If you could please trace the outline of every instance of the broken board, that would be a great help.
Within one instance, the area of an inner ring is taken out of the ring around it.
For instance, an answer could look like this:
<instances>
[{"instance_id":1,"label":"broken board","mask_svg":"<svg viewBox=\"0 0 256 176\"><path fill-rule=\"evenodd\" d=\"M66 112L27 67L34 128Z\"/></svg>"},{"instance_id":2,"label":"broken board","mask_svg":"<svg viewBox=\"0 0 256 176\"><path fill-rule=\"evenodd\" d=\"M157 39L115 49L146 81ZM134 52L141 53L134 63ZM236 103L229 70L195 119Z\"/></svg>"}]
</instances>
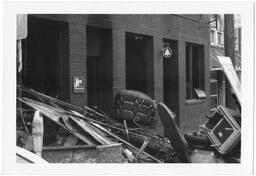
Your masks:
<instances>
[{"instance_id":1,"label":"broken board","mask_svg":"<svg viewBox=\"0 0 256 176\"><path fill-rule=\"evenodd\" d=\"M238 77L233 65L230 58L229 57L221 56L217 56L220 63L228 80L230 84L233 89L239 103L241 104L241 84Z\"/></svg>"}]
</instances>

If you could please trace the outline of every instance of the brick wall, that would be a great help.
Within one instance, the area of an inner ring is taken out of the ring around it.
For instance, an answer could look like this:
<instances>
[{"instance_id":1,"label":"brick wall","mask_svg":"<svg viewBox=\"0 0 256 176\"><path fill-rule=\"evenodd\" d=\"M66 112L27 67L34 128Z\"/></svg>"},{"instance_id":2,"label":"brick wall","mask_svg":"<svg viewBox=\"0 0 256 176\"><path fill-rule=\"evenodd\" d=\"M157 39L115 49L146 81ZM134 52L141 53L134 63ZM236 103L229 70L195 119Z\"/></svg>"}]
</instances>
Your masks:
<instances>
[{"instance_id":1,"label":"brick wall","mask_svg":"<svg viewBox=\"0 0 256 176\"><path fill-rule=\"evenodd\" d=\"M49 20L65 22L68 24L66 30L65 30L68 34L67 33L69 42L66 48L69 51L64 51L68 56L69 59L68 66L64 69L68 72L69 76L65 76L65 78L68 78L69 83L68 87L69 90L66 90L67 88L62 87L68 95L70 97L65 97L66 101L67 101L74 104L82 106L87 104L87 96L86 91L87 93L86 71L86 36L86 20L85 16L81 15L53 15L55 14L45 15L41 14L39 15L35 14L31 16L33 16L41 18L50 19ZM84 76L85 78L85 93L74 94L73 90L73 77L75 76ZM67 41L68 40L63 40L63 41Z\"/></svg>"},{"instance_id":2,"label":"brick wall","mask_svg":"<svg viewBox=\"0 0 256 176\"><path fill-rule=\"evenodd\" d=\"M207 97L207 99L196 104L190 104L186 103L185 46L185 42L190 42L204 45L205 63L205 88L207 96L209 95L209 85L208 81L209 75L209 33L208 28L201 28L201 25L206 25L207 16L202 16L201 24L178 16L170 15L36 15L45 18L68 22L69 44L69 60L70 102L79 105L87 105L87 97L86 93L82 94L74 94L72 88L72 77L76 75L82 75L86 77L86 58L87 54L86 47L86 26L91 26L109 29L112 29L112 56L113 64L112 66L113 86L112 98L118 90L126 87L125 62L125 33L127 32L147 35L153 37L153 56L152 60L154 64L152 70L153 74L150 78L153 85L150 86L152 97L158 102L163 101L163 61L160 52L163 46L163 39L177 40L178 46L178 80L179 94L177 102L179 105L179 111L180 127L186 132L192 131L198 128L198 122L202 122L203 116L207 113L209 105ZM198 21L201 16L198 15L185 15Z\"/></svg>"}]
</instances>

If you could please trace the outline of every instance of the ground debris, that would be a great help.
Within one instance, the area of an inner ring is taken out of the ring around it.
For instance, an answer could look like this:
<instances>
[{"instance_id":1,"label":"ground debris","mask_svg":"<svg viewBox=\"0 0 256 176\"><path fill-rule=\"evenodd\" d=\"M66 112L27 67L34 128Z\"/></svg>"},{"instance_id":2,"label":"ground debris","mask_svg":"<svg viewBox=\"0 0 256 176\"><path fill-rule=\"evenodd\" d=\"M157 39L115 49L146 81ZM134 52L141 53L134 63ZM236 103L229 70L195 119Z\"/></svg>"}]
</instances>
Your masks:
<instances>
[{"instance_id":1,"label":"ground debris","mask_svg":"<svg viewBox=\"0 0 256 176\"><path fill-rule=\"evenodd\" d=\"M20 93L21 96L17 96L17 121L22 121L17 124L17 129L23 129L26 135L31 136L31 128L29 125L33 119L33 116L24 117L21 110L29 109L30 112L39 111L43 116L45 120L44 123L44 143L42 155L48 162L120 162L125 163L144 162L159 163L163 162L165 154L170 152L172 148L171 144L164 139L150 132L150 129L144 128L129 128L123 124L114 120L103 113L91 108L85 106L83 107L77 106L67 103L25 87L17 85L17 89ZM23 132L23 137L17 140L17 145L21 145L22 140L22 146L26 146ZM107 161L98 155L97 153L110 159ZM127 140L127 132L129 136ZM89 150L89 153L84 150ZM144 143L147 138L146 144Z\"/></svg>"}]
</instances>

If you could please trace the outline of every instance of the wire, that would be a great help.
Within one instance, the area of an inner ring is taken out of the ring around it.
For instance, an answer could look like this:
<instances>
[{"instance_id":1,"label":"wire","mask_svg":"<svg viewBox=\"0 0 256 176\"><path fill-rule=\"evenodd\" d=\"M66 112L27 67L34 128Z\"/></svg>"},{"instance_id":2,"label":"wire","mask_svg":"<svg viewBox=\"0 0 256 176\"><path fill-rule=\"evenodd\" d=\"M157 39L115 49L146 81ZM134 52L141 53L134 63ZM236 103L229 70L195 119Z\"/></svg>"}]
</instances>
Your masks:
<instances>
[{"instance_id":1,"label":"wire","mask_svg":"<svg viewBox=\"0 0 256 176\"><path fill-rule=\"evenodd\" d=\"M27 134L29 134L29 131L27 127L23 116L22 111L20 108L19 110L23 124Z\"/></svg>"}]
</instances>

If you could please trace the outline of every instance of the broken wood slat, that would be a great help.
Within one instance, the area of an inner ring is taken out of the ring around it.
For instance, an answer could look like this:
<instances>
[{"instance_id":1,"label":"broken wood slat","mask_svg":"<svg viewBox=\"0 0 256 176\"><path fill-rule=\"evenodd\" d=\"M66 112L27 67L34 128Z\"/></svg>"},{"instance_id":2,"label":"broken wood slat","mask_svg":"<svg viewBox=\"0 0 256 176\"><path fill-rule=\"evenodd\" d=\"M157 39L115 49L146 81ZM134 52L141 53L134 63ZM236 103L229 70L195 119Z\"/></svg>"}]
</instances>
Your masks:
<instances>
[{"instance_id":1,"label":"broken wood slat","mask_svg":"<svg viewBox=\"0 0 256 176\"><path fill-rule=\"evenodd\" d=\"M148 136L152 137L152 140L149 142L148 147L150 147L156 150L166 151L170 149L171 147L171 145L163 140L156 138L149 135L142 135L135 132L133 132L129 131L129 135L132 141L138 142L139 143L143 143L143 142L147 136ZM63 113L71 115L79 118L85 120L94 122L103 126L107 127L111 129L115 129L121 132L122 135L125 131L125 129L122 129L123 125L122 124L118 125L118 123L110 123L110 124L102 122L98 120L87 117L81 114L80 115L80 111L78 112L71 110L70 111L63 109L59 109L49 106L49 108L53 109L61 113ZM43 104L40 102L33 102L39 104L41 103L44 107L46 104ZM120 127L117 127L118 126Z\"/></svg>"},{"instance_id":2,"label":"broken wood slat","mask_svg":"<svg viewBox=\"0 0 256 176\"><path fill-rule=\"evenodd\" d=\"M137 151L139 151L139 149L125 140L110 132L108 130L101 126L95 123L91 122L90 123L94 125L111 136L115 138L121 142L132 148ZM144 151L142 153L148 157L152 159L158 163L160 163L162 162L153 156Z\"/></svg>"},{"instance_id":3,"label":"broken wood slat","mask_svg":"<svg viewBox=\"0 0 256 176\"><path fill-rule=\"evenodd\" d=\"M81 128L86 132L90 134L93 138L101 144L105 145L107 144L111 144L112 142L106 138L103 137L104 135L100 130L96 129L87 122L76 119L70 115L68 116L65 115L66 110L61 110L57 108L38 102L35 102L37 101L26 98L22 98L26 101L28 101L37 106L41 106L41 110L43 114L45 110L47 112L52 111L52 114L55 114L56 118L55 117L55 121L59 121L58 117L63 117L62 119L62 123L71 130L75 130L74 127L75 129L74 124L71 128L71 124L67 121L68 118L72 120L74 122ZM85 139L83 140L90 144L93 142ZM80 133L78 132L80 131L76 130L77 133ZM42 108L47 108L43 110L42 109ZM93 128L94 128L94 130L90 129Z\"/></svg>"},{"instance_id":4,"label":"broken wood slat","mask_svg":"<svg viewBox=\"0 0 256 176\"><path fill-rule=\"evenodd\" d=\"M131 132L129 133L130 141L132 141L134 143L142 144L144 141L146 137L150 137L151 139L148 144L148 147L155 150L163 152L168 152L168 151L173 149L172 145L171 144L167 142L163 139L156 137L148 135L149 136L138 135L135 133L131 133ZM119 131L119 135L124 138L126 138L126 133L122 131Z\"/></svg>"},{"instance_id":5,"label":"broken wood slat","mask_svg":"<svg viewBox=\"0 0 256 176\"><path fill-rule=\"evenodd\" d=\"M123 130L119 128L112 125L113 124L109 125L103 122L101 122L97 120L87 117L86 116L81 114L78 112L72 110L68 111L64 109L59 109L55 107L53 107L47 104L39 102L35 100L29 99L24 97L23 99L24 99L35 104L40 105L44 107L49 107L47 108L52 109L56 111L57 112L61 113L65 113L69 115L75 116L79 118L84 120L91 121L95 122L108 127L113 128L120 130ZM19 100L19 97L18 98Z\"/></svg>"},{"instance_id":6,"label":"broken wood slat","mask_svg":"<svg viewBox=\"0 0 256 176\"><path fill-rule=\"evenodd\" d=\"M73 110L70 110L70 112L77 116L84 118L83 117L85 116Z\"/></svg>"},{"instance_id":7,"label":"broken wood slat","mask_svg":"<svg viewBox=\"0 0 256 176\"><path fill-rule=\"evenodd\" d=\"M104 145L111 144L112 142L105 137L104 138L104 133L99 130L93 126L88 123L87 121L79 119L77 119L74 117L70 115L68 115L69 120L70 119L83 129L84 131L88 133L96 140L100 143ZM64 109L59 109L55 107L52 107L48 105L38 102L35 101L30 99L24 98L25 100L33 102L35 104L37 104L44 107L48 107L49 109L53 109L53 110L58 112L62 114L59 116L62 116L67 113L66 112Z\"/></svg>"},{"instance_id":8,"label":"broken wood slat","mask_svg":"<svg viewBox=\"0 0 256 176\"><path fill-rule=\"evenodd\" d=\"M98 141L103 145L108 145L114 143L112 142L106 138L105 138L98 133L103 133L101 132L97 129L95 129L92 125L85 121L83 121L79 119L79 120L75 118L70 116L69 119L73 120L74 122L87 132L94 138Z\"/></svg>"},{"instance_id":9,"label":"broken wood slat","mask_svg":"<svg viewBox=\"0 0 256 176\"><path fill-rule=\"evenodd\" d=\"M217 56L218 59L223 69L226 76L227 77L230 84L234 91L239 103L241 104L241 84L233 65L230 58L225 56Z\"/></svg>"},{"instance_id":10,"label":"broken wood slat","mask_svg":"<svg viewBox=\"0 0 256 176\"><path fill-rule=\"evenodd\" d=\"M27 101L30 99L25 99L25 100L18 98L19 100L28 105L38 110L42 113L47 117L49 118L62 127L68 131L73 134L86 143L91 145L96 143L94 142L84 134L81 134L81 126L80 129L71 124L66 121L68 121L68 117L64 114L57 112L53 110L54 108L50 109L52 108L48 105L45 105L45 107L42 105L32 104L34 103ZM47 107L48 106L50 107ZM83 130L84 132L84 129Z\"/></svg>"},{"instance_id":11,"label":"broken wood slat","mask_svg":"<svg viewBox=\"0 0 256 176\"><path fill-rule=\"evenodd\" d=\"M47 105L43 99L42 102L40 102L36 100L29 99L29 101L32 101L34 103L39 104L43 106L47 106L53 109L54 109L59 112L66 113L72 115L79 116L84 119L85 115L94 115L88 112L85 113L84 109L78 106L77 106L64 102L61 101L48 96L37 92L32 90L26 90L24 90L29 92L27 93L32 93L32 95L37 96L35 94L37 93L43 96L51 98L51 99L47 99L48 101ZM62 108L56 108L56 106L61 107L58 105L61 105L65 107L66 108L60 107ZM55 102L49 102L49 100L51 100L53 99L57 101ZM54 107L49 105L49 104L53 104L55 105ZM84 114L80 114L81 111ZM58 104L56 104L60 102L62 103ZM25 99L26 99L26 97L22 98ZM68 108L68 110L64 109L67 108ZM75 112L78 111L80 112ZM37 98L39 97L35 97ZM103 117L102 115L101 117ZM91 117L90 119L92 119ZM87 119L88 121L88 118Z\"/></svg>"},{"instance_id":12,"label":"broken wood slat","mask_svg":"<svg viewBox=\"0 0 256 176\"><path fill-rule=\"evenodd\" d=\"M47 116L48 115L52 116L53 118L50 119L54 121L54 122L58 122L60 115L61 114L53 110L46 107L35 104L26 100L26 99L17 97L18 100L22 102L36 110L38 110L42 113Z\"/></svg>"},{"instance_id":13,"label":"broken wood slat","mask_svg":"<svg viewBox=\"0 0 256 176\"><path fill-rule=\"evenodd\" d=\"M122 121L124 122L125 131L127 140L130 141L129 132L127 126L126 120Z\"/></svg>"},{"instance_id":14,"label":"broken wood slat","mask_svg":"<svg viewBox=\"0 0 256 176\"><path fill-rule=\"evenodd\" d=\"M62 114L65 114L67 111L61 108L58 108L45 103L39 102L39 101L24 97L25 98L21 98L24 100L28 102L30 102L37 105L42 106L40 107L45 107L52 110Z\"/></svg>"},{"instance_id":15,"label":"broken wood slat","mask_svg":"<svg viewBox=\"0 0 256 176\"><path fill-rule=\"evenodd\" d=\"M134 160L136 163L141 154L142 153L149 142L151 140L148 138L146 138L142 146L136 156Z\"/></svg>"},{"instance_id":16,"label":"broken wood slat","mask_svg":"<svg viewBox=\"0 0 256 176\"><path fill-rule=\"evenodd\" d=\"M146 137L150 137L151 139L148 145L148 147L153 148L151 149L159 150L163 152L168 152L171 148L171 150L173 149L171 144L167 142L161 138L157 137L158 136L153 136L148 134L144 135L134 132L129 131L129 136L131 140L132 141L137 143L141 143L142 144L146 138ZM118 130L120 133L120 135L126 137L126 131L120 127L116 127L115 124L117 123L110 123L110 124L102 122L92 119L89 118L85 116L83 117L78 117L77 115L78 118L85 119L91 122L94 122L98 124L108 128L111 129ZM129 128L126 129L129 130Z\"/></svg>"},{"instance_id":17,"label":"broken wood slat","mask_svg":"<svg viewBox=\"0 0 256 176\"><path fill-rule=\"evenodd\" d=\"M27 127L23 116L23 112L22 109L19 109L21 119L24 127L27 134L29 134L29 131Z\"/></svg>"},{"instance_id":18,"label":"broken wood slat","mask_svg":"<svg viewBox=\"0 0 256 176\"><path fill-rule=\"evenodd\" d=\"M68 108L73 109L80 112L89 111L101 117L105 118L105 116L98 112L88 107L84 106L83 108L78 106L74 105L64 102L52 97L46 95L38 92L32 89L28 89L19 85L17 85L17 88L22 90L23 91L24 91L36 97L39 97L55 103Z\"/></svg>"},{"instance_id":19,"label":"broken wood slat","mask_svg":"<svg viewBox=\"0 0 256 176\"><path fill-rule=\"evenodd\" d=\"M148 147L165 152L169 150L171 148L172 150L172 148L171 144L168 143L163 140L158 139L154 137L150 136L153 139L149 142ZM121 132L121 136L125 134L125 129L122 129L109 124L98 121L84 116L81 115L83 114L72 114L72 115L73 117L73 115L81 119L94 122L109 128L117 130ZM61 113L66 113L71 114L63 109L63 110L58 109L54 107L52 107L46 104L29 99L25 98L23 99L31 101L34 103L40 105L44 107L48 107L48 109L54 110L58 112L57 115L54 111L51 113L55 113L56 118L63 116ZM142 144L145 139L147 136L142 135L134 132L129 132L130 137L132 141ZM93 142L89 140L84 138L83 141L87 143L92 144ZM55 121L57 120L58 122L58 119L55 119ZM80 137L81 139L81 136L77 136ZM47 111L47 109L44 110Z\"/></svg>"},{"instance_id":20,"label":"broken wood slat","mask_svg":"<svg viewBox=\"0 0 256 176\"><path fill-rule=\"evenodd\" d=\"M59 122L65 126L67 130L68 131L76 136L83 141L89 145L96 145L97 143L98 142L87 135L89 134L83 134L85 133L84 130L83 130L79 127L72 125L70 124L72 123L67 122L68 120L68 118L59 117Z\"/></svg>"},{"instance_id":21,"label":"broken wood slat","mask_svg":"<svg viewBox=\"0 0 256 176\"><path fill-rule=\"evenodd\" d=\"M42 107L47 107L47 108L62 114L74 116L81 118L84 120L88 120L91 118L85 118L85 116L77 112L72 110L70 111L66 110L62 108L57 108L41 102L24 97L25 98L21 98L23 99L34 104L38 105Z\"/></svg>"},{"instance_id":22,"label":"broken wood slat","mask_svg":"<svg viewBox=\"0 0 256 176\"><path fill-rule=\"evenodd\" d=\"M84 115L82 118L81 114L76 114L75 113L76 117L81 118L84 120L92 121L108 127L115 129L121 130L125 132L125 130L123 129L113 127L115 126L108 125L105 123L101 122L88 118L87 119ZM66 113L70 114L70 113L66 111L62 109L58 109L54 107L52 107L43 103L35 101L27 98L23 98L34 103L42 106L47 107L50 109L54 109L56 111L60 113ZM156 149L163 148L165 149L159 149L162 151L167 151L170 147L171 146L170 144L165 147L161 147L162 142L157 141L157 143L152 143L150 142L149 146L154 148ZM146 137L147 136L140 135L133 132L130 132L130 136L138 142L142 144ZM60 116L59 114L58 116ZM89 142L88 140L87 142Z\"/></svg>"},{"instance_id":23,"label":"broken wood slat","mask_svg":"<svg viewBox=\"0 0 256 176\"><path fill-rule=\"evenodd\" d=\"M153 148L151 149L158 150L164 152L168 152L171 148L171 150L173 149L171 144L158 137L149 135L150 134L145 135L139 134L138 133L129 131L129 136L131 141L142 144L146 138L146 137L150 137L151 139L148 145L148 147ZM92 119L85 117L84 118L91 122L94 122L107 128L116 130L120 133L121 137L122 135L125 139L126 135L125 129L120 128L115 126L111 124L105 123Z\"/></svg>"},{"instance_id":24,"label":"broken wood slat","mask_svg":"<svg viewBox=\"0 0 256 176\"><path fill-rule=\"evenodd\" d=\"M70 130L71 126L66 123L65 122L64 118L67 119L68 119L65 115L58 113L55 111L45 107L41 107L40 105L37 105L22 99L18 98L20 101L30 106L36 110L40 111L43 114L51 120L69 132L76 136L84 142L90 145L92 145L96 143L94 142L86 137L87 136L82 135L79 133L79 129L74 129Z\"/></svg>"},{"instance_id":25,"label":"broken wood slat","mask_svg":"<svg viewBox=\"0 0 256 176\"><path fill-rule=\"evenodd\" d=\"M56 108L64 110L62 107L53 102L48 102L49 105L51 105Z\"/></svg>"},{"instance_id":26,"label":"broken wood slat","mask_svg":"<svg viewBox=\"0 0 256 176\"><path fill-rule=\"evenodd\" d=\"M17 163L28 163L43 164L48 164L48 162L43 159L37 155L36 155L33 153L23 148L16 146L16 158Z\"/></svg>"}]
</instances>

